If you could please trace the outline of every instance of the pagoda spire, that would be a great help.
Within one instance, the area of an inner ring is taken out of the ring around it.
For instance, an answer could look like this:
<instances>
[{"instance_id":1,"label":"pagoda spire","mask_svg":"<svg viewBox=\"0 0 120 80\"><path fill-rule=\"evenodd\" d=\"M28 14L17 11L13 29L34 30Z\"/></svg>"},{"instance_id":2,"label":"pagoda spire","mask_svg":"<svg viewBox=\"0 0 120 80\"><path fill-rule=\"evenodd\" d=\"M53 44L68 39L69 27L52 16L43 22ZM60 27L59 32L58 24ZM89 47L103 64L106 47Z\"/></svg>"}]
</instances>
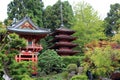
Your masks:
<instances>
[{"instance_id":1,"label":"pagoda spire","mask_svg":"<svg viewBox=\"0 0 120 80\"><path fill-rule=\"evenodd\" d=\"M64 27L63 18L63 12L62 8L63 10L62 1L60 0L60 11L61 21L61 25L59 26Z\"/></svg>"}]
</instances>

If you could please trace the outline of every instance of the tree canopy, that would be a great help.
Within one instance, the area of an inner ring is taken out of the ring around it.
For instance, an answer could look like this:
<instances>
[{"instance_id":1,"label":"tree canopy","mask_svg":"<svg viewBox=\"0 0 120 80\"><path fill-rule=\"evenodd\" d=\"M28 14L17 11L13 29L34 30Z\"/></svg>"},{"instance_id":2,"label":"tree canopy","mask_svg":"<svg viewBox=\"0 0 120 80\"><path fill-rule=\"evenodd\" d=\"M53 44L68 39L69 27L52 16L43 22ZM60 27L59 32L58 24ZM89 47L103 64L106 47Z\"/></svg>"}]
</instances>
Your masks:
<instances>
[{"instance_id":1,"label":"tree canopy","mask_svg":"<svg viewBox=\"0 0 120 80\"><path fill-rule=\"evenodd\" d=\"M116 4L111 4L110 6L110 10L107 14L107 17L105 19L105 23L106 29L105 27L105 32L107 36L113 36L117 31L118 33L118 30L120 26L120 4L118 3L114 3Z\"/></svg>"},{"instance_id":2,"label":"tree canopy","mask_svg":"<svg viewBox=\"0 0 120 80\"><path fill-rule=\"evenodd\" d=\"M15 19L21 20L23 17L28 16L32 19L34 23L37 23L35 24L41 27L43 26L43 21L42 20L43 16L42 18L43 12L43 2L40 0L14 0L8 4L7 12L8 16L8 17L5 21L6 24L8 21L9 20L13 20L13 18L17 18Z\"/></svg>"},{"instance_id":3,"label":"tree canopy","mask_svg":"<svg viewBox=\"0 0 120 80\"><path fill-rule=\"evenodd\" d=\"M71 28L73 29L77 32L73 35L77 37L76 43L78 43L80 48L82 48L85 44L90 42L94 40L104 39L105 37L104 33L103 32L104 29L102 25L103 23L103 21L99 18L98 13L94 10L93 9L89 4L84 2L81 2L79 3L74 6L75 18L74 24L76 24Z\"/></svg>"},{"instance_id":4,"label":"tree canopy","mask_svg":"<svg viewBox=\"0 0 120 80\"><path fill-rule=\"evenodd\" d=\"M68 1L60 2L62 1L58 0L53 6L47 6L45 10L44 11L44 26L48 28L51 28L52 31L55 30L55 29L60 27L61 23L61 8L60 10L61 3L63 7L62 8L63 20L63 24L64 22L65 27L70 28L73 24L73 19L74 19L72 7L69 3Z\"/></svg>"}]
</instances>

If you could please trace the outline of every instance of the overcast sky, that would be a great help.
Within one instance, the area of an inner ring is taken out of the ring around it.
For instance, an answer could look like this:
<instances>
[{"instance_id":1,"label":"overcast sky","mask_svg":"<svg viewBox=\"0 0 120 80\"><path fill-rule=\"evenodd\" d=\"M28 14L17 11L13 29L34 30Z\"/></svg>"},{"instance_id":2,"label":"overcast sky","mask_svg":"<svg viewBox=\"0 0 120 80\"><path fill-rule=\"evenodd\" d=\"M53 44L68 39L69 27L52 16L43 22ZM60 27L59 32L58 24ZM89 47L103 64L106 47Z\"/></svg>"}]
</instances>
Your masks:
<instances>
[{"instance_id":1,"label":"overcast sky","mask_svg":"<svg viewBox=\"0 0 120 80\"><path fill-rule=\"evenodd\" d=\"M108 11L109 13L110 6L110 4L119 3L120 3L120 0L67 0L69 1L71 5L81 1L84 1L90 4L94 9L94 10L98 11L99 15L101 18L102 19L104 19L106 17L107 13ZM7 7L8 3L11 3L9 2L13 0L0 0L0 21L3 21L6 17L7 19ZM58 0L43 0L45 6L46 5L52 5ZM60 1L64 1L66 0L62 0Z\"/></svg>"}]
</instances>

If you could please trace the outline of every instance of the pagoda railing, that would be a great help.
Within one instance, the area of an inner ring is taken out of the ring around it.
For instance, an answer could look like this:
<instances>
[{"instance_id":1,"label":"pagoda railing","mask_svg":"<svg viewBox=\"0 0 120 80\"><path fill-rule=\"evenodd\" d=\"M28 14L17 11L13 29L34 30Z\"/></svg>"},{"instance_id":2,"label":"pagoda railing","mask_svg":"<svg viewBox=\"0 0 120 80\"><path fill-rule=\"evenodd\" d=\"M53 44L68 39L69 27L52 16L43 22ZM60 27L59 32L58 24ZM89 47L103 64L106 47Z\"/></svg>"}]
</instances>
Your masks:
<instances>
[{"instance_id":1,"label":"pagoda railing","mask_svg":"<svg viewBox=\"0 0 120 80\"><path fill-rule=\"evenodd\" d=\"M40 45L29 45L25 48L42 48L42 46Z\"/></svg>"},{"instance_id":2,"label":"pagoda railing","mask_svg":"<svg viewBox=\"0 0 120 80\"><path fill-rule=\"evenodd\" d=\"M21 50L25 50L29 51L38 52L42 50L44 48L40 45L27 45L26 47L21 49Z\"/></svg>"}]
</instances>

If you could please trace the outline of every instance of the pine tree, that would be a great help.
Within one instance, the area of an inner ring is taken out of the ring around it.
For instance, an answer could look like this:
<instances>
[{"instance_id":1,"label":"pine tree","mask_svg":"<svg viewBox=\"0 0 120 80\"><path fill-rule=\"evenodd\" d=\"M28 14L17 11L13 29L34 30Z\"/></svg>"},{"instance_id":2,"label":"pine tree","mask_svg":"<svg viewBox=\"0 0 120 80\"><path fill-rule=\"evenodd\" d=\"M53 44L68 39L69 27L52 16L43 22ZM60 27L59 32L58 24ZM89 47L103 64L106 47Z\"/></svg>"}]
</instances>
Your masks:
<instances>
[{"instance_id":1,"label":"pine tree","mask_svg":"<svg viewBox=\"0 0 120 80\"><path fill-rule=\"evenodd\" d=\"M55 30L55 29L60 27L61 23L61 8L60 10L61 1L59 0L57 1L59 2L57 2L52 6L47 6L45 10L44 11L44 26L48 28L51 28L52 31ZM70 28L73 24L73 18L74 20L73 12L72 8L68 1L63 1L65 2L62 2L62 6L64 7L62 7L63 21L65 27Z\"/></svg>"},{"instance_id":2,"label":"pine tree","mask_svg":"<svg viewBox=\"0 0 120 80\"><path fill-rule=\"evenodd\" d=\"M118 29L120 26L119 27L120 21L120 4L118 3L114 4L113 3L110 7L110 9L109 13L108 13L106 18L105 19L105 23L106 21L105 25L106 27L105 32L107 36L113 36L115 33L116 31L117 33Z\"/></svg>"},{"instance_id":3,"label":"pine tree","mask_svg":"<svg viewBox=\"0 0 120 80\"><path fill-rule=\"evenodd\" d=\"M8 8L7 11L8 17L5 21L6 24L8 21L9 20L13 20L13 18L15 18L19 20L21 20L23 17L28 16L32 19L34 23L37 23L35 24L41 27L43 26L43 21L42 20L43 16L42 18L43 12L43 2L40 0L13 0L12 2L8 4Z\"/></svg>"}]
</instances>

